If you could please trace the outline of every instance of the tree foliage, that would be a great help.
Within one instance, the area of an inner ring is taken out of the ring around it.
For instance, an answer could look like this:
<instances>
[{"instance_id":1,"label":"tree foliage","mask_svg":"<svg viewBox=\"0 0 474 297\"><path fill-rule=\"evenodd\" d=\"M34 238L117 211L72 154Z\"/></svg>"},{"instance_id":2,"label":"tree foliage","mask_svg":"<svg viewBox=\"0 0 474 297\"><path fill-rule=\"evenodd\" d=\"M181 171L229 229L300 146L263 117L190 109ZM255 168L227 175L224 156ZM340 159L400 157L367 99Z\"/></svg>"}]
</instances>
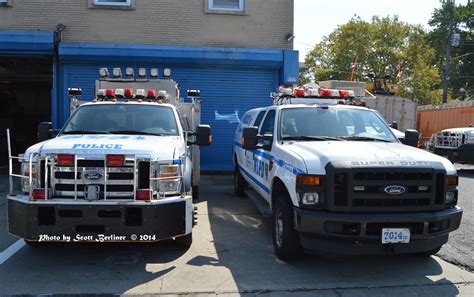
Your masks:
<instances>
[{"instance_id":1,"label":"tree foliage","mask_svg":"<svg viewBox=\"0 0 474 297\"><path fill-rule=\"evenodd\" d=\"M435 50L435 59L434 63L439 66L440 73L443 74L447 44L448 29L451 19L454 27L453 33L460 34L460 42L459 46L452 47L450 81L449 86L452 97L462 99L469 97L473 98L474 92L474 36L472 32L474 25L474 3L472 2L455 6L452 1L440 1L442 4L441 8L435 9L429 22L432 29L429 34L429 39L431 44Z\"/></svg>"},{"instance_id":2,"label":"tree foliage","mask_svg":"<svg viewBox=\"0 0 474 297\"><path fill-rule=\"evenodd\" d=\"M306 69L300 74L301 82L329 80L349 80L351 75L351 64L357 62L357 73L355 79L364 82L368 73L373 73L377 76L389 75L396 81L398 70L398 62L400 58L402 94L407 97L417 99L421 104L430 103L437 100L437 89L440 83L439 70L433 63L436 59L436 52L430 45L427 32L420 26L412 25L399 21L398 17L380 17L374 16L370 22L365 21L356 16L347 23L340 26L328 36L324 37L305 58Z\"/></svg>"}]
</instances>

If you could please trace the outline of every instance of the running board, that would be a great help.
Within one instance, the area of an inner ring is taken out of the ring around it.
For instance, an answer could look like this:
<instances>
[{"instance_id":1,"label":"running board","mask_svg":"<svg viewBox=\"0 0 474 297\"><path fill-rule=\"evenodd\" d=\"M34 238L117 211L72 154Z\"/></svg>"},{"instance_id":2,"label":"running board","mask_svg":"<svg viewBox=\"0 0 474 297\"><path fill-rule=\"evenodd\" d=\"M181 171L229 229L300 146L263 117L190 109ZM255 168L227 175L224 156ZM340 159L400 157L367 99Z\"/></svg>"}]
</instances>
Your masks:
<instances>
[{"instance_id":1,"label":"running board","mask_svg":"<svg viewBox=\"0 0 474 297\"><path fill-rule=\"evenodd\" d=\"M262 215L264 217L268 218L272 216L272 211L268 202L261 197L257 192L252 189L249 188L245 190L245 193L250 200L252 200L255 205Z\"/></svg>"}]
</instances>

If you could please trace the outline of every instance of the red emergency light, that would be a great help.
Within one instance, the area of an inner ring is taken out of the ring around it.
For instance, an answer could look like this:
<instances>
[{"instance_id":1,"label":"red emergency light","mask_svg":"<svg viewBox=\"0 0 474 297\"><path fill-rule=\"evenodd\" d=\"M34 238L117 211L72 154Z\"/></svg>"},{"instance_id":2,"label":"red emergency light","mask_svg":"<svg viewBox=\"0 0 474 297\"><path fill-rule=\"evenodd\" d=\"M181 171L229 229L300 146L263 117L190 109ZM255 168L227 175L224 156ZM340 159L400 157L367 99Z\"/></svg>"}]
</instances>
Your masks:
<instances>
[{"instance_id":1,"label":"red emergency light","mask_svg":"<svg viewBox=\"0 0 474 297\"><path fill-rule=\"evenodd\" d=\"M146 201L150 201L152 196L151 190L149 189L137 189L136 194L136 200Z\"/></svg>"},{"instance_id":2,"label":"red emergency light","mask_svg":"<svg viewBox=\"0 0 474 297\"><path fill-rule=\"evenodd\" d=\"M156 90L152 89L151 89L147 91L147 95L146 98L149 99L156 99Z\"/></svg>"},{"instance_id":3,"label":"red emergency light","mask_svg":"<svg viewBox=\"0 0 474 297\"><path fill-rule=\"evenodd\" d=\"M128 99L134 98L133 97L133 88L125 88L124 91L124 97Z\"/></svg>"},{"instance_id":4,"label":"red emergency light","mask_svg":"<svg viewBox=\"0 0 474 297\"><path fill-rule=\"evenodd\" d=\"M45 200L46 198L46 193L45 189L34 189L32 192L33 199L38 200Z\"/></svg>"},{"instance_id":5,"label":"red emergency light","mask_svg":"<svg viewBox=\"0 0 474 297\"><path fill-rule=\"evenodd\" d=\"M74 155L72 154L58 154L57 157L57 161L59 166L73 166L74 164Z\"/></svg>"},{"instance_id":6,"label":"red emergency light","mask_svg":"<svg viewBox=\"0 0 474 297\"><path fill-rule=\"evenodd\" d=\"M125 163L125 155L120 155L110 154L112 155L107 155L106 162L107 160L107 166L123 166Z\"/></svg>"},{"instance_id":7,"label":"red emergency light","mask_svg":"<svg viewBox=\"0 0 474 297\"><path fill-rule=\"evenodd\" d=\"M115 90L113 89L106 89L106 96L107 98L111 98L115 97Z\"/></svg>"}]
</instances>

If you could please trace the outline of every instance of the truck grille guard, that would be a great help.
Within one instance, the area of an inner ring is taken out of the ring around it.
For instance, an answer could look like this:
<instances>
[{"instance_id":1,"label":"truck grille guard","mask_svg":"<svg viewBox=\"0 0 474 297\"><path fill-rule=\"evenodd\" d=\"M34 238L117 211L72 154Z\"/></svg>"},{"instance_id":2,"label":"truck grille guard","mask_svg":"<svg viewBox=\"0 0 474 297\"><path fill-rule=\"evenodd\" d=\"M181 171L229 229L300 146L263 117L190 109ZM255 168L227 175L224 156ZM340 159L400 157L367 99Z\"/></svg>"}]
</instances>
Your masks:
<instances>
[{"instance_id":1,"label":"truck grille guard","mask_svg":"<svg viewBox=\"0 0 474 297\"><path fill-rule=\"evenodd\" d=\"M465 143L465 134L461 132L441 132L441 131L436 133L435 143L434 144L436 148L455 149L456 149Z\"/></svg>"},{"instance_id":2,"label":"truck grille guard","mask_svg":"<svg viewBox=\"0 0 474 297\"><path fill-rule=\"evenodd\" d=\"M184 176L186 156L182 156L177 160L152 160L151 156L138 155L134 154L124 154L125 158L125 165L119 167L113 166L107 166L107 154L100 158L85 158L73 153L74 159L74 166L58 166L56 161L58 153L53 153L41 155L37 153L31 153L27 159L21 155L17 156L13 156L11 151L10 132L7 128L8 159L9 157L9 195L15 195L13 178L18 178L22 181L28 179L28 192L29 200L33 200L33 189L35 182L39 189L44 187L45 195L44 200L50 200L56 198L62 198L86 201L108 200L121 201L137 201L137 193L140 175L139 177L139 163L149 162L148 183L148 187L139 189L149 189L151 192L151 201L162 199L168 196L183 196L185 192ZM83 182L78 177L88 170L100 170L102 169L104 173L102 182ZM88 200L84 197L80 197L79 192L85 193L84 187L88 185L100 186L102 196L95 200ZM179 187L176 192L171 195L164 192L159 187L160 181L172 180L176 180L179 179ZM133 186L133 200L127 195L114 195L118 192L110 193L106 188L116 186ZM160 177L160 166L165 165L177 165L178 169L176 175L170 176ZM14 160L23 163L28 162L28 175L18 174L13 172L13 164ZM60 184L65 185L73 185L73 195L54 195L55 192L72 192L70 191L59 191L54 187ZM133 177L131 179L119 180L110 179L108 174L116 174L131 173ZM94 166L90 167L77 165L80 161L91 162L104 162L102 167ZM65 178L55 178L56 173L71 173L75 176L69 179ZM66 180L73 181L68 183L60 183ZM82 191L79 191L79 187L83 187ZM124 184L120 184L121 180ZM35 168L35 175L33 172Z\"/></svg>"}]
</instances>

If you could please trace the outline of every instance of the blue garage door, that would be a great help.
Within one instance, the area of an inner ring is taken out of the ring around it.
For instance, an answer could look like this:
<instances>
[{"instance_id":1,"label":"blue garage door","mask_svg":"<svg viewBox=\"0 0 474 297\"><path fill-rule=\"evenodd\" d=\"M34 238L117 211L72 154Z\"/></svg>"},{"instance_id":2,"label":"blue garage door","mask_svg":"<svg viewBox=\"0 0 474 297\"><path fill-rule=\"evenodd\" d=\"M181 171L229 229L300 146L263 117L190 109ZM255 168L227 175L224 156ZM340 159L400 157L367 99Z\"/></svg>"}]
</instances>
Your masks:
<instances>
[{"instance_id":1,"label":"blue garage door","mask_svg":"<svg viewBox=\"0 0 474 297\"><path fill-rule=\"evenodd\" d=\"M201 123L210 124L212 129L213 139L212 146L201 148L201 170L206 171L232 171L232 145L235 131L240 119L247 110L257 107L266 106L272 104L269 94L276 89L278 82L278 69L262 68L217 67L193 65L143 65L133 65L137 72L138 67L158 67L162 69L166 67L172 68L172 78L180 84L181 91L183 95L187 89L201 89L202 109ZM98 76L98 68L103 67L122 67L123 74L126 66L131 65L66 64L64 68L65 72L65 87L82 87L84 98L92 98L94 94L94 83Z\"/></svg>"}]
</instances>

